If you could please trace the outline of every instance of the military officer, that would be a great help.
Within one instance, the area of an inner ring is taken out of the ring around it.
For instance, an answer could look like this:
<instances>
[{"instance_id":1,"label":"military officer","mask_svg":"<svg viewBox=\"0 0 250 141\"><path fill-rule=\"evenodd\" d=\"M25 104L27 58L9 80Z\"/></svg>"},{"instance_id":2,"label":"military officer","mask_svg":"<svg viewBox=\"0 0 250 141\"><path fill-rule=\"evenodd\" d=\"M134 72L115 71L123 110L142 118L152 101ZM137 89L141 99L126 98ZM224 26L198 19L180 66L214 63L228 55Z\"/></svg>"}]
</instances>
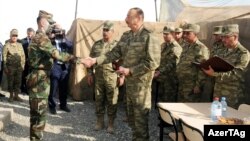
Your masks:
<instances>
[{"instance_id":1,"label":"military officer","mask_svg":"<svg viewBox=\"0 0 250 141\"><path fill-rule=\"evenodd\" d=\"M222 33L222 41L225 48L216 55L222 58L234 66L234 69L230 71L226 72L214 72L214 71L210 66L208 70L203 69L203 70L207 75L215 77L214 96L222 97L223 96L227 98L227 102L228 106L232 107L236 109L237 109L240 104L244 102L245 92L245 80L244 75L250 59L249 52L239 41L239 28L238 24L231 24L223 26Z\"/></svg>"},{"instance_id":2,"label":"military officer","mask_svg":"<svg viewBox=\"0 0 250 141\"><path fill-rule=\"evenodd\" d=\"M192 64L192 62L201 62L208 59L209 57L209 51L207 47L201 42L199 40L197 36L200 30L200 26L196 24L191 24L189 23L184 25L183 33L185 41L187 42L183 48L182 55L181 53L180 61L177 67L177 73L179 81L178 96L178 101L187 102L195 102L200 101L202 90L206 76L198 67Z\"/></svg>"},{"instance_id":3,"label":"military officer","mask_svg":"<svg viewBox=\"0 0 250 141\"><path fill-rule=\"evenodd\" d=\"M178 27L174 29L174 37L175 39L182 48L185 44L185 40L183 38L183 29L179 27Z\"/></svg>"},{"instance_id":4,"label":"military officer","mask_svg":"<svg viewBox=\"0 0 250 141\"><path fill-rule=\"evenodd\" d=\"M33 37L28 50L29 62L30 68L30 72L27 77L27 86L29 95L30 113L30 140L42 140L43 136L43 132L45 127L46 121L46 114L48 102L48 98L50 87L50 80L49 76L51 68L53 64L53 58L54 58L63 62L68 61L74 58L73 56L66 53L60 54L58 50L52 45L50 40L46 34L50 31L50 25L48 21L48 17L43 15L44 16L38 16L37 20L38 28L35 36Z\"/></svg>"},{"instance_id":5,"label":"military officer","mask_svg":"<svg viewBox=\"0 0 250 141\"><path fill-rule=\"evenodd\" d=\"M210 58L218 55L218 54L221 50L225 48L223 45L222 38L221 33L222 35L222 26L214 26L213 29L213 33L212 31L213 41L214 41L212 47L210 49ZM205 85L204 86L204 90L201 97L201 101L204 102L211 102L213 99L213 93L215 81L215 78L211 76L207 76L209 77L206 77Z\"/></svg>"},{"instance_id":6,"label":"military officer","mask_svg":"<svg viewBox=\"0 0 250 141\"><path fill-rule=\"evenodd\" d=\"M179 62L180 56L182 51L182 47L175 41L174 36L174 28L172 27L165 26L163 30L163 37L165 42L161 44L161 58L160 65L155 72L155 76L154 76L160 84L161 93L157 96L159 96L158 101L163 102L175 102L177 99L177 93L178 89L177 86L178 80L176 72L176 67Z\"/></svg>"},{"instance_id":7,"label":"military officer","mask_svg":"<svg viewBox=\"0 0 250 141\"><path fill-rule=\"evenodd\" d=\"M125 20L128 26L131 30L128 31L123 34L120 40L114 48L109 52L96 58L90 58L82 59L81 61L85 66L89 67L96 63L99 65L109 63L118 59L123 58L123 65L116 72L120 74L125 75L126 87L127 105L128 119L128 123L132 130L133 135L132 138L133 141L149 141L149 128L148 126L149 112L151 108L151 87L152 81L154 74L155 69L159 66L161 53L159 42L156 37L148 29L144 27L143 23L144 19L144 12L139 8L135 7L130 9Z\"/></svg>"},{"instance_id":8,"label":"military officer","mask_svg":"<svg viewBox=\"0 0 250 141\"><path fill-rule=\"evenodd\" d=\"M16 29L12 29L10 33L10 40L4 45L3 52L3 63L4 72L6 73L8 82L8 90L10 94L9 101L11 102L14 100L18 101L22 101L22 99L17 95L21 92L20 89L21 85L22 71L24 70L25 58L24 50L23 49L22 44L17 42L18 32L18 30Z\"/></svg>"},{"instance_id":9,"label":"military officer","mask_svg":"<svg viewBox=\"0 0 250 141\"><path fill-rule=\"evenodd\" d=\"M114 133L113 123L114 125L114 120L116 116L117 106L118 94L117 79L118 75L115 72L112 66L112 63L100 65L94 67L94 72L93 69L89 69L88 82L90 85L93 81L93 74L95 78L95 97L96 111L97 121L95 126L95 130L99 130L103 128L104 127L104 123L105 105L107 105L108 125L108 129L106 130L110 133ZM113 39L114 29L114 24L108 21L106 22L105 22L103 26L102 31L103 38L100 40L96 41L92 47L90 54L90 57L97 57L106 53L112 50L117 43L117 41Z\"/></svg>"}]
</instances>

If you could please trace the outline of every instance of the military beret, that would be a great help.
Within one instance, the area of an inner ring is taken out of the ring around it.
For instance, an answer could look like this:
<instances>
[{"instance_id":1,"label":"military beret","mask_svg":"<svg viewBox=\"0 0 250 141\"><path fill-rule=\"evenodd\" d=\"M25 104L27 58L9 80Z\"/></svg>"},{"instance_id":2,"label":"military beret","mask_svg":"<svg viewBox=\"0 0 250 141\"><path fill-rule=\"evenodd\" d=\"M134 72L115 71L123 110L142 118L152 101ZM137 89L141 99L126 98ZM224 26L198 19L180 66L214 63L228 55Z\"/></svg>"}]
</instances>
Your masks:
<instances>
[{"instance_id":1,"label":"military beret","mask_svg":"<svg viewBox=\"0 0 250 141\"><path fill-rule=\"evenodd\" d=\"M18 30L16 29L12 29L10 32L10 36L14 35L18 35Z\"/></svg>"},{"instance_id":2,"label":"military beret","mask_svg":"<svg viewBox=\"0 0 250 141\"><path fill-rule=\"evenodd\" d=\"M232 35L236 33L238 34L239 32L239 25L237 24L231 24L223 26L222 31L222 35L224 36L228 35Z\"/></svg>"},{"instance_id":3,"label":"military beret","mask_svg":"<svg viewBox=\"0 0 250 141\"><path fill-rule=\"evenodd\" d=\"M223 26L214 26L213 30L213 34L218 34L218 35L222 34L222 30Z\"/></svg>"},{"instance_id":4,"label":"military beret","mask_svg":"<svg viewBox=\"0 0 250 141\"><path fill-rule=\"evenodd\" d=\"M103 25L103 29L107 29L110 30L114 28L114 24L112 22L108 21L106 21Z\"/></svg>"},{"instance_id":5,"label":"military beret","mask_svg":"<svg viewBox=\"0 0 250 141\"><path fill-rule=\"evenodd\" d=\"M163 31L163 33L169 33L174 32L174 28L170 26L164 26Z\"/></svg>"},{"instance_id":6,"label":"military beret","mask_svg":"<svg viewBox=\"0 0 250 141\"><path fill-rule=\"evenodd\" d=\"M56 23L53 19L53 15L52 14L47 12L43 10L40 10L38 16L41 17L46 18L50 24L52 24Z\"/></svg>"},{"instance_id":7,"label":"military beret","mask_svg":"<svg viewBox=\"0 0 250 141\"><path fill-rule=\"evenodd\" d=\"M181 28L175 28L175 31L173 32L183 32L183 29Z\"/></svg>"},{"instance_id":8,"label":"military beret","mask_svg":"<svg viewBox=\"0 0 250 141\"><path fill-rule=\"evenodd\" d=\"M183 31L189 31L197 33L200 32L200 26L196 24L192 24L188 23L189 24L185 24L183 28Z\"/></svg>"}]
</instances>

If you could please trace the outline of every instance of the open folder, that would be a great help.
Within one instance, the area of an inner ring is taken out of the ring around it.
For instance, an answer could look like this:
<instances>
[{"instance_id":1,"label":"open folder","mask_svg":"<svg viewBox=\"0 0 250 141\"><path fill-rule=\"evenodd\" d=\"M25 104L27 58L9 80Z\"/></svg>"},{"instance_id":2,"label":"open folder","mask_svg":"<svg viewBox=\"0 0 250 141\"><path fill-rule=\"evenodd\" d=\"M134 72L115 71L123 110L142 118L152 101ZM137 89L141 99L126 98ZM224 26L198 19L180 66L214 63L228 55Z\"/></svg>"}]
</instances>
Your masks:
<instances>
[{"instance_id":1,"label":"open folder","mask_svg":"<svg viewBox=\"0 0 250 141\"><path fill-rule=\"evenodd\" d=\"M230 71L235 68L234 67L234 66L221 58L217 56L213 56L215 57L212 57L209 59L205 61L200 63L201 62L193 62L191 63L201 68L208 69L209 69L209 66L211 66L215 72L224 72Z\"/></svg>"}]
</instances>

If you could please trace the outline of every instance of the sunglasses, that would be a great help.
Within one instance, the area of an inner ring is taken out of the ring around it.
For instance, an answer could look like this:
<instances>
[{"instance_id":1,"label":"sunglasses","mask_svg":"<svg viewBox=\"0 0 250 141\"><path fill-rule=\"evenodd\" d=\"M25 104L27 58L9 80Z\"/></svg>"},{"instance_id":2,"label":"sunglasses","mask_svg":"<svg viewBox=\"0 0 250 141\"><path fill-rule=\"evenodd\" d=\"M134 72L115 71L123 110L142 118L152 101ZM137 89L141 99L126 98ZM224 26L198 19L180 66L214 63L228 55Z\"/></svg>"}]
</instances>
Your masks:
<instances>
[{"instance_id":1,"label":"sunglasses","mask_svg":"<svg viewBox=\"0 0 250 141\"><path fill-rule=\"evenodd\" d=\"M12 35L12 37L18 37L18 35Z\"/></svg>"}]
</instances>

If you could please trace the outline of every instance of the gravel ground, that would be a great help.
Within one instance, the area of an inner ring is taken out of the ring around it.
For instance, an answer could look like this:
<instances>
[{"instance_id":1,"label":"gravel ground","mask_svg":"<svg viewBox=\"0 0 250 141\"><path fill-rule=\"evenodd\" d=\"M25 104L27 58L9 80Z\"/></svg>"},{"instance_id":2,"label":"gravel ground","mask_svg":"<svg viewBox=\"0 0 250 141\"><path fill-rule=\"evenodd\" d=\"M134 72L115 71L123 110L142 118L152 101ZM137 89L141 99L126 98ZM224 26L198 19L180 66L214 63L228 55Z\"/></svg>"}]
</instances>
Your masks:
<instances>
[{"instance_id":1,"label":"gravel ground","mask_svg":"<svg viewBox=\"0 0 250 141\"><path fill-rule=\"evenodd\" d=\"M107 141L130 141L132 138L132 133L126 122L121 121L125 118L125 113L124 108L122 102L119 102L117 117L115 123L115 133L111 134L107 133L105 129L100 131L93 131L96 119L95 114L95 106L93 100L87 100L79 102L74 101L69 98L68 101L68 105L71 110L70 114L63 111L57 110L57 115L52 115L48 113L46 126L44 134L44 141ZM0 103L0 107L12 108L14 109L14 113L12 117L12 122L6 125L4 129L0 134L0 141L25 141L29 140L29 112L28 95L20 95L25 100L22 102L17 102L9 103L7 99L10 95L6 92L2 92L7 96L5 98L1 98ZM150 141L155 141L159 140L159 129L157 125L158 123L157 112L153 107L150 113L149 129L150 131ZM107 117L105 117L105 123L107 128Z\"/></svg>"}]
</instances>

